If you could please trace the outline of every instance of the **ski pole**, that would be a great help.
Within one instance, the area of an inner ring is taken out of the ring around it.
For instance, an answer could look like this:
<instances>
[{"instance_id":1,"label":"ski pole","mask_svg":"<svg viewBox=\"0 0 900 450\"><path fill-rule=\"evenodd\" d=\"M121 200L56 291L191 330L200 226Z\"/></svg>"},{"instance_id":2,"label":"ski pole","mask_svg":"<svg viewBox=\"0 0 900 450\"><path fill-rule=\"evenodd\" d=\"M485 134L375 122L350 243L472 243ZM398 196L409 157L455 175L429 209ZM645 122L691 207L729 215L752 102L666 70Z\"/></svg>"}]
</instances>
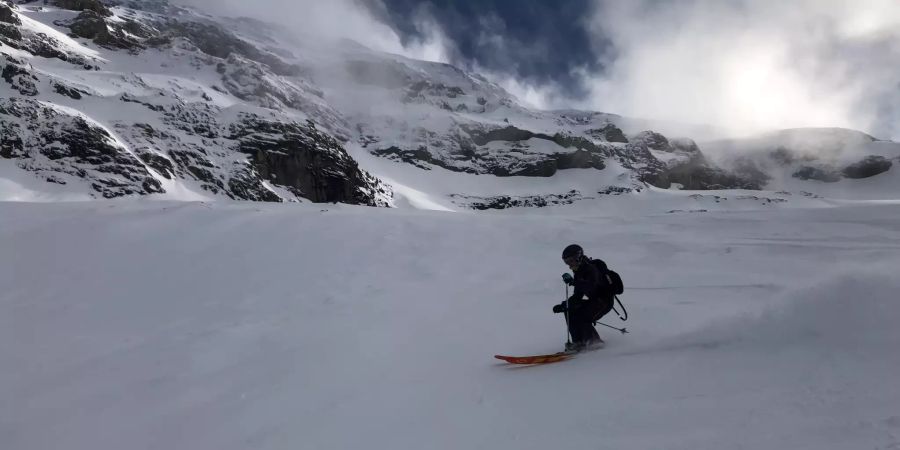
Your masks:
<instances>
[{"instance_id":1,"label":"ski pole","mask_svg":"<svg viewBox=\"0 0 900 450\"><path fill-rule=\"evenodd\" d=\"M565 296L566 306L565 317L566 321L566 325L567 343L571 344L570 334L569 329L569 316L568 318L569 310L569 298L568 285L564 282L566 297Z\"/></svg>"},{"instance_id":2,"label":"ski pole","mask_svg":"<svg viewBox=\"0 0 900 450\"><path fill-rule=\"evenodd\" d=\"M628 332L625 327L621 328L617 328L613 326L609 325L606 324L601 322L597 322L596 324L602 325L616 330L621 332L623 334L629 333Z\"/></svg>"}]
</instances>

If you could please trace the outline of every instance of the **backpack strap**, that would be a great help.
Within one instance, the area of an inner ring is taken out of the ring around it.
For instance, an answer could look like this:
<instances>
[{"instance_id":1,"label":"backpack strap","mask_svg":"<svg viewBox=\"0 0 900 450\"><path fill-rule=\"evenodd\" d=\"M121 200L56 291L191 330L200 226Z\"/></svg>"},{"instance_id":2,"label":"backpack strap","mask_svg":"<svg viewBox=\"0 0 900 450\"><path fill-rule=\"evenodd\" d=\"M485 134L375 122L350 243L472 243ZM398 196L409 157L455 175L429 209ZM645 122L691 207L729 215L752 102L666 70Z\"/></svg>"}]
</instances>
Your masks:
<instances>
[{"instance_id":1,"label":"backpack strap","mask_svg":"<svg viewBox=\"0 0 900 450\"><path fill-rule=\"evenodd\" d=\"M617 294L615 297L614 295L613 311L615 311L619 318L623 321L627 321L628 315L628 313L624 306L618 298ZM616 301L618 303L624 313L624 318L623 315L619 313L618 309L616 309L615 305Z\"/></svg>"}]
</instances>

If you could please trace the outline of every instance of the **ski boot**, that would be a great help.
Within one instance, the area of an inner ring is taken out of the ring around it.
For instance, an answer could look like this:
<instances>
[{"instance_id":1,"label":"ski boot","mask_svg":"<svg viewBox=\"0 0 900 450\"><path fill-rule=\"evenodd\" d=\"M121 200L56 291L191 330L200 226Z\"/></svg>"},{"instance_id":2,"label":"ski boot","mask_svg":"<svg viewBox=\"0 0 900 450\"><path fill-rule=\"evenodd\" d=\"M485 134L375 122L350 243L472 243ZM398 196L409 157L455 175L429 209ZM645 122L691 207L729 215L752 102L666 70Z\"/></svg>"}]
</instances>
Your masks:
<instances>
[{"instance_id":1,"label":"ski boot","mask_svg":"<svg viewBox=\"0 0 900 450\"><path fill-rule=\"evenodd\" d=\"M565 345L565 352L570 353L576 353L582 351L585 347L585 343L567 342Z\"/></svg>"},{"instance_id":2,"label":"ski boot","mask_svg":"<svg viewBox=\"0 0 900 450\"><path fill-rule=\"evenodd\" d=\"M602 348L605 346L605 341L599 338L595 339L597 340L593 340L587 343L583 348L583 350L594 350Z\"/></svg>"}]
</instances>

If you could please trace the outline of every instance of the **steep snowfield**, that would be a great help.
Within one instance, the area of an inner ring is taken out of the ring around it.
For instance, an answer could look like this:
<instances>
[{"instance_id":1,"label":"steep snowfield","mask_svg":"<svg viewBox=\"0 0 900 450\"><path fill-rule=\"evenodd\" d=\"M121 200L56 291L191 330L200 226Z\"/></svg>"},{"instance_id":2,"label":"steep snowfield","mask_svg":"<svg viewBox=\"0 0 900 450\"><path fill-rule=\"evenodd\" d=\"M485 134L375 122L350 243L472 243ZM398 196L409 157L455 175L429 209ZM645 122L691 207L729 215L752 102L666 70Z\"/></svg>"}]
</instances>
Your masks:
<instances>
[{"instance_id":1,"label":"steep snowfield","mask_svg":"<svg viewBox=\"0 0 900 450\"><path fill-rule=\"evenodd\" d=\"M339 206L160 202L0 203L0 362L0 449L236 449L605 448L628 449L884 449L900 447L900 372L899 281L894 273L900 259L900 206L890 204L793 209L758 206L752 210L664 214L656 206L669 193L643 192L621 209L545 208L541 215L453 213ZM605 349L553 366L514 368L495 362L494 353L523 354L558 350L566 338L561 318L549 310L562 296L560 249L571 241L583 244L590 255L605 258L625 279L630 335L600 330L609 343Z\"/></svg>"}]
</instances>

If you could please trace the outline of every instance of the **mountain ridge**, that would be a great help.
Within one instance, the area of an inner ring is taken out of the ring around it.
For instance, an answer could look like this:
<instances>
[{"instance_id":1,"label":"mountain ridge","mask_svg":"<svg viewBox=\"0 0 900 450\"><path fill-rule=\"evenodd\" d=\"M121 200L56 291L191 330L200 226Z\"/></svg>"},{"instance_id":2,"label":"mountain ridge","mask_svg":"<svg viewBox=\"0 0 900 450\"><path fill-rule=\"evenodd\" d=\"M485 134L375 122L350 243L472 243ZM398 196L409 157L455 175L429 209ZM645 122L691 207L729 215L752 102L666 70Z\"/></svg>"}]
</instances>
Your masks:
<instances>
[{"instance_id":1,"label":"mountain ridge","mask_svg":"<svg viewBox=\"0 0 900 450\"><path fill-rule=\"evenodd\" d=\"M6 107L0 109L4 138L0 145L0 163L33 173L39 181L70 186L84 198L154 195L175 198L229 198L237 200L339 202L377 206L393 206L392 186L360 167L353 155L361 152L423 169L504 177L550 178L567 169L609 170L610 165L622 169L614 187L637 192L648 187L699 190L734 189L765 190L773 178L771 164L745 157L740 164L718 157L723 141L699 144L688 137L669 137L647 129L651 122L600 112L571 110L537 111L522 106L511 94L481 76L447 64L422 61L374 51L359 43L342 41L322 44L290 35L278 27L264 30L256 20L219 18L161 0L111 5L94 0L54 0L49 7L4 1L0 3L0 50L4 63L0 93ZM854 160L826 161L793 168L795 178L832 182L847 178L866 178L888 171L899 153L891 150L886 156L869 152ZM110 160L85 158L80 149L95 146ZM448 199L478 196L462 190L440 194ZM540 206L546 202L535 200L521 203ZM25 125L26 118L47 117ZM23 190L47 188L38 183Z\"/></svg>"}]
</instances>

